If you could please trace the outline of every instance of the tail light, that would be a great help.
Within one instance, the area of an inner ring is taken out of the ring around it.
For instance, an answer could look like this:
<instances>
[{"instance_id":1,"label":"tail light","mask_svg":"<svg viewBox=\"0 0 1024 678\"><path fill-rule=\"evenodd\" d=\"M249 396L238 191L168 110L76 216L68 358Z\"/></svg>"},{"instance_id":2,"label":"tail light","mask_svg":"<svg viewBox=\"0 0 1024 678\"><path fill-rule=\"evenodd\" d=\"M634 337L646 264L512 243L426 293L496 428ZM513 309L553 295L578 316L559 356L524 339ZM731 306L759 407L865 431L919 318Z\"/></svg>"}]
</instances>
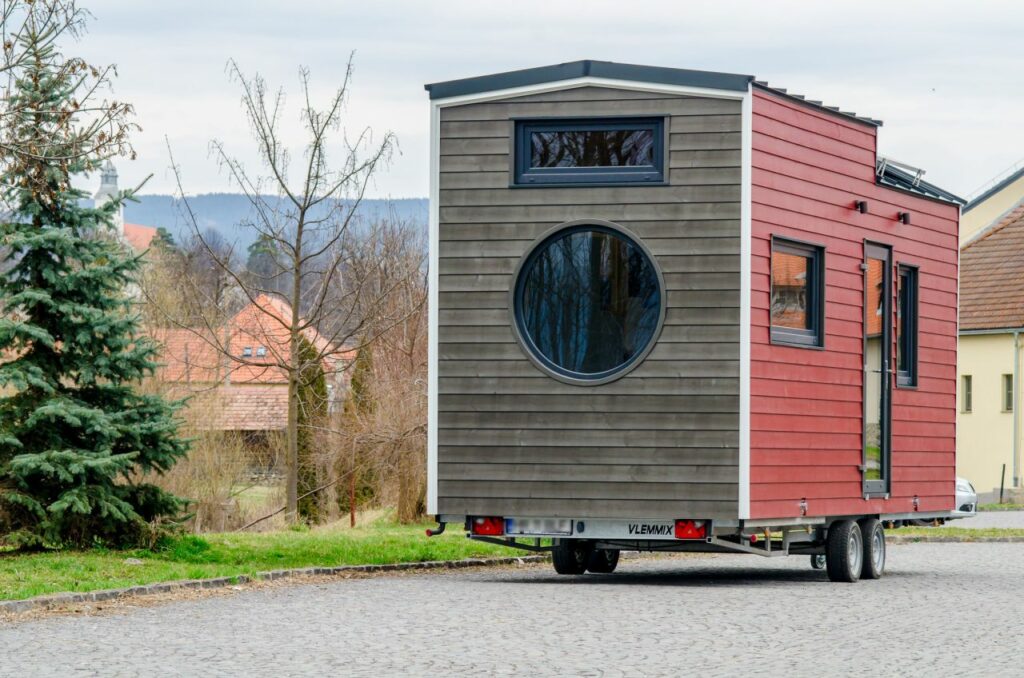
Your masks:
<instances>
[{"instance_id":1,"label":"tail light","mask_svg":"<svg viewBox=\"0 0 1024 678\"><path fill-rule=\"evenodd\" d=\"M676 520L674 534L675 538L683 540L688 540L705 539L707 535L707 525L706 521L700 520Z\"/></svg>"},{"instance_id":2,"label":"tail light","mask_svg":"<svg viewBox=\"0 0 1024 678\"><path fill-rule=\"evenodd\" d=\"M471 523L471 531L473 535L488 536L500 536L504 534L504 519L500 517L474 517Z\"/></svg>"}]
</instances>

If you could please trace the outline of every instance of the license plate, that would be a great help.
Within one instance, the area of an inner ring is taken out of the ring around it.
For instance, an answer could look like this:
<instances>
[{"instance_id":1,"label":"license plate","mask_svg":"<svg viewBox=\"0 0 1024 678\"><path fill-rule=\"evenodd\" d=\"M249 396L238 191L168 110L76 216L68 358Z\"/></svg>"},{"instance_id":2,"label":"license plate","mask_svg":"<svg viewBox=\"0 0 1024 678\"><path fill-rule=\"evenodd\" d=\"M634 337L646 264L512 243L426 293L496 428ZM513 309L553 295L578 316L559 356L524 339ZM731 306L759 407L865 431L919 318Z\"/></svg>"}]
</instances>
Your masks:
<instances>
[{"instance_id":1,"label":"license plate","mask_svg":"<svg viewBox=\"0 0 1024 678\"><path fill-rule=\"evenodd\" d=\"M572 531L572 521L568 519L534 518L507 518L505 531L507 535L532 535L536 536L557 535L570 535Z\"/></svg>"}]
</instances>

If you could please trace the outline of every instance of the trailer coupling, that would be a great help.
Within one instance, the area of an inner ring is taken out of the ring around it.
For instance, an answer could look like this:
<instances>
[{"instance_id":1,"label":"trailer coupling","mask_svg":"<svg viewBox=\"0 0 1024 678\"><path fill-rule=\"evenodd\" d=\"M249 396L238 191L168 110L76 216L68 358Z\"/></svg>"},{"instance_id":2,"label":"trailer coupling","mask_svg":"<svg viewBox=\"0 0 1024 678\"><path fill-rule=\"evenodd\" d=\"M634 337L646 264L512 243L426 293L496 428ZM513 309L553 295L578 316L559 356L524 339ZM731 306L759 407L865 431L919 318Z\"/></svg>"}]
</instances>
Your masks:
<instances>
[{"instance_id":1,"label":"trailer coupling","mask_svg":"<svg viewBox=\"0 0 1024 678\"><path fill-rule=\"evenodd\" d=\"M439 521L438 523L438 527L433 529L429 528L425 530L426 535L429 539L429 537L435 536L443 534L446 528L447 523Z\"/></svg>"}]
</instances>

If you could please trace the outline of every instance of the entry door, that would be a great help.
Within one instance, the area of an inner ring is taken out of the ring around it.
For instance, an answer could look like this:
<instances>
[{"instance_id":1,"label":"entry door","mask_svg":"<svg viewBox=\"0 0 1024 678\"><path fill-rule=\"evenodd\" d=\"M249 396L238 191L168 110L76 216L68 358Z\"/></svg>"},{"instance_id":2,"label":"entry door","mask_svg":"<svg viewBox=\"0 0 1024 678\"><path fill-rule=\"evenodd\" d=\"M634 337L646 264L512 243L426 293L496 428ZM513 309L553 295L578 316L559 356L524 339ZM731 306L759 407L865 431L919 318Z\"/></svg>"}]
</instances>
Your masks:
<instances>
[{"instance_id":1,"label":"entry door","mask_svg":"<svg viewBox=\"0 0 1024 678\"><path fill-rule=\"evenodd\" d=\"M892 283L891 248L866 242L864 270L864 388L863 473L865 494L889 493L891 471L891 382L890 373L892 342Z\"/></svg>"}]
</instances>

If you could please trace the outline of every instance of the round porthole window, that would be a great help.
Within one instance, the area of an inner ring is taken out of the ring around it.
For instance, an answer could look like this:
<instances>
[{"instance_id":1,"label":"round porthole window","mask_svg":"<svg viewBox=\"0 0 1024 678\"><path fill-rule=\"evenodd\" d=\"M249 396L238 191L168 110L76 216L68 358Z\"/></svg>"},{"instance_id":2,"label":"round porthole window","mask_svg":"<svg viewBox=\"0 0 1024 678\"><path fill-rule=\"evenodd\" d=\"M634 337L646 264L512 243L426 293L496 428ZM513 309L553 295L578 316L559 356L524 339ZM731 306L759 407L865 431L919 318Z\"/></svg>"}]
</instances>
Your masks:
<instances>
[{"instance_id":1,"label":"round porthole window","mask_svg":"<svg viewBox=\"0 0 1024 678\"><path fill-rule=\"evenodd\" d=\"M563 227L541 239L526 256L520 266L513 293L514 322L519 337L536 364L556 378L573 383L603 383L620 377L638 364L652 348L664 318L664 295L661 275L648 251L624 231L610 225L583 224Z\"/></svg>"}]
</instances>

